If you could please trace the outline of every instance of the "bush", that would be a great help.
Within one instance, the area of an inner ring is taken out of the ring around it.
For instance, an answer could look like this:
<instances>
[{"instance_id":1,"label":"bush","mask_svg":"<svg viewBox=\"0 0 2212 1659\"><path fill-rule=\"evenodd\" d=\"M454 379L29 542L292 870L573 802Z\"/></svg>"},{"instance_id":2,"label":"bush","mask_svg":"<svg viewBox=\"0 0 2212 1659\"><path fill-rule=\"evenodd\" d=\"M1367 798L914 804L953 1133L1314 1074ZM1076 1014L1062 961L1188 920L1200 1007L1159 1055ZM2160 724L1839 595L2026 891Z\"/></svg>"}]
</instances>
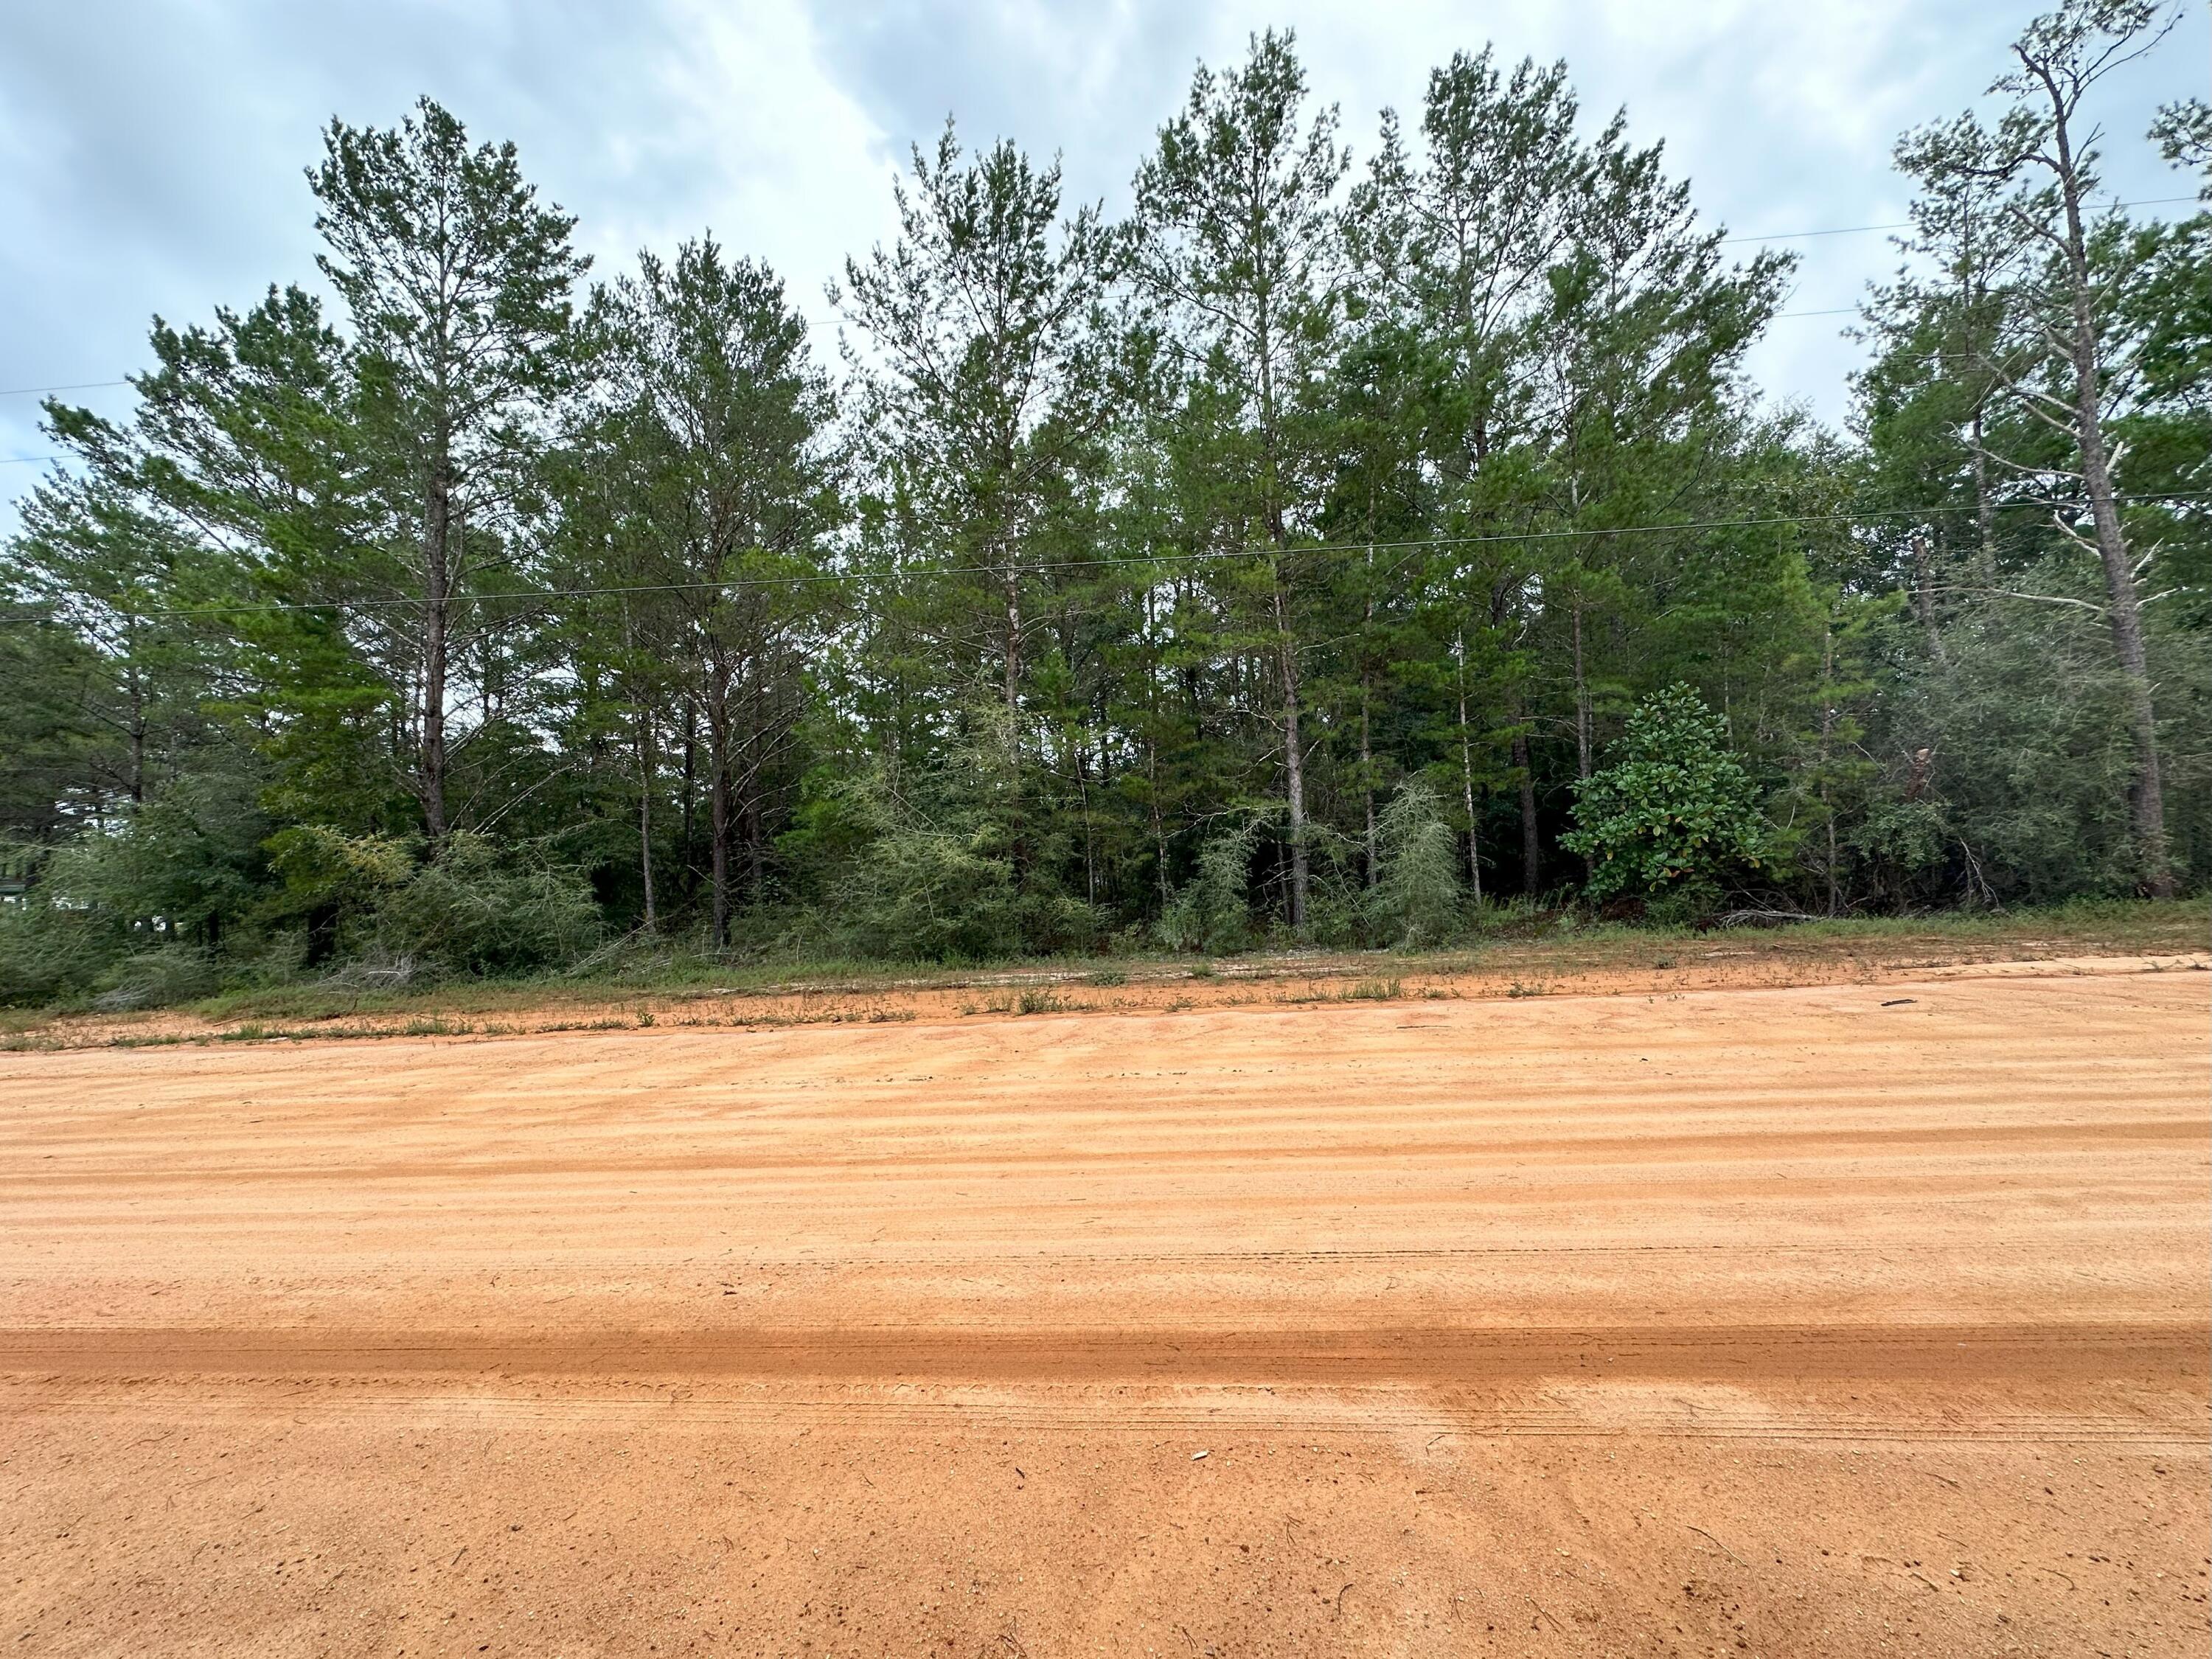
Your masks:
<instances>
[{"instance_id":1,"label":"bush","mask_svg":"<svg viewBox=\"0 0 2212 1659\"><path fill-rule=\"evenodd\" d=\"M1177 952L1225 953L1245 948L1251 942L1252 921L1248 895L1250 861L1261 823L1255 817L1238 830L1208 839L1201 847L1195 874L1173 897L1161 917L1158 933L1168 948Z\"/></svg>"},{"instance_id":2,"label":"bush","mask_svg":"<svg viewBox=\"0 0 2212 1659\"><path fill-rule=\"evenodd\" d=\"M254 804L252 780L225 773L182 778L132 809L127 820L113 833L88 832L53 854L43 884L60 899L88 906L95 915L122 929L171 939L189 938L216 949L252 910L264 869L263 840L268 833L268 821Z\"/></svg>"},{"instance_id":3,"label":"bush","mask_svg":"<svg viewBox=\"0 0 2212 1659\"><path fill-rule=\"evenodd\" d=\"M1377 884L1369 895L1370 914L1380 934L1392 943L1407 947L1432 945L1458 932L1463 918L1457 837L1431 787L1415 776L1401 784L1378 818L1379 862Z\"/></svg>"},{"instance_id":4,"label":"bush","mask_svg":"<svg viewBox=\"0 0 2212 1659\"><path fill-rule=\"evenodd\" d=\"M1594 861L1585 893L1595 901L1628 894L1656 896L1679 882L1717 886L1722 877L1742 866L1757 867L1766 855L1768 835L1754 782L1728 747L1725 725L1687 686L1678 684L1646 700L1632 714L1611 765L1577 785L1574 830L1560 837L1562 846Z\"/></svg>"},{"instance_id":5,"label":"bush","mask_svg":"<svg viewBox=\"0 0 2212 1659\"><path fill-rule=\"evenodd\" d=\"M983 959L1012 954L1020 943L1021 922L1011 860L1004 855L996 826L988 824L964 835L918 824L890 829L877 837L854 871L854 890L847 915L865 952L896 959L941 961Z\"/></svg>"},{"instance_id":6,"label":"bush","mask_svg":"<svg viewBox=\"0 0 2212 1659\"><path fill-rule=\"evenodd\" d=\"M212 995L222 985L218 964L210 952L185 945L174 945L135 952L114 965L101 979L103 988L93 1000L93 1006L100 1012L117 1012L173 1006Z\"/></svg>"},{"instance_id":7,"label":"bush","mask_svg":"<svg viewBox=\"0 0 2212 1659\"><path fill-rule=\"evenodd\" d=\"M123 948L119 934L86 911L64 909L49 904L35 887L22 899L0 906L0 1006L35 1006L83 994L97 983Z\"/></svg>"},{"instance_id":8,"label":"bush","mask_svg":"<svg viewBox=\"0 0 2212 1659\"><path fill-rule=\"evenodd\" d=\"M304 966L317 966L348 946L367 946L374 916L386 896L410 880L415 866L405 847L394 838L373 835L353 836L325 825L312 824L290 827L270 837L266 844L270 867L283 880L282 891L264 903L263 921L305 923Z\"/></svg>"},{"instance_id":9,"label":"bush","mask_svg":"<svg viewBox=\"0 0 2212 1659\"><path fill-rule=\"evenodd\" d=\"M534 864L518 867L501 864L492 842L477 835L454 834L436 857L384 892L375 908L373 927L375 945L393 959L422 963L451 973L478 975L524 972L565 963L591 947L599 936L599 916L588 884L576 872Z\"/></svg>"}]
</instances>

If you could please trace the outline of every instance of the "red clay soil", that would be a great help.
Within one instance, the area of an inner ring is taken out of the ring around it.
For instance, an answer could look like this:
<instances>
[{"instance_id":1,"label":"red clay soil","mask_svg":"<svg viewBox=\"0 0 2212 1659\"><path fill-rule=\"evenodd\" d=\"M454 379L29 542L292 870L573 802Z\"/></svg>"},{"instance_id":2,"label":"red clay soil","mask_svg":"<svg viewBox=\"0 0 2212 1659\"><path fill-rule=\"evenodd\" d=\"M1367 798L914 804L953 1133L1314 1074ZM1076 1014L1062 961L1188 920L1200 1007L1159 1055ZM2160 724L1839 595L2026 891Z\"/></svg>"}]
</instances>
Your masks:
<instances>
[{"instance_id":1,"label":"red clay soil","mask_svg":"<svg viewBox=\"0 0 2212 1659\"><path fill-rule=\"evenodd\" d=\"M482 1037L0 1054L0 1654L1803 1655L2203 1654L2208 1640L2212 1203L2204 973L2106 969L1662 994L1393 1002Z\"/></svg>"}]
</instances>

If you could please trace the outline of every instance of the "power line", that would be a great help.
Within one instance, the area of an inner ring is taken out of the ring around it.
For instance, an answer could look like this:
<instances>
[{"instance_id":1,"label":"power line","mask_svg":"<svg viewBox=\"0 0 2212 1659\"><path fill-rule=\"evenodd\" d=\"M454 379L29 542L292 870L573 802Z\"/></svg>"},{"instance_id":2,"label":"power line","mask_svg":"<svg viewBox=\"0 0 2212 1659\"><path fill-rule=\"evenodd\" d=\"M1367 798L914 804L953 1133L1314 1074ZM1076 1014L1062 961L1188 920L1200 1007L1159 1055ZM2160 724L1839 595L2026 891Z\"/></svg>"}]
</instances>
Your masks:
<instances>
[{"instance_id":1,"label":"power line","mask_svg":"<svg viewBox=\"0 0 2212 1659\"><path fill-rule=\"evenodd\" d=\"M77 383L70 385L22 387L0 390L0 397L46 394L58 392L127 386L132 384L128 379L98 382Z\"/></svg>"},{"instance_id":2,"label":"power line","mask_svg":"<svg viewBox=\"0 0 2212 1659\"><path fill-rule=\"evenodd\" d=\"M0 458L0 465L35 464L67 459L58 453L41 456L7 458Z\"/></svg>"},{"instance_id":3,"label":"power line","mask_svg":"<svg viewBox=\"0 0 2212 1659\"><path fill-rule=\"evenodd\" d=\"M1329 544L1302 548L1201 550L1042 562L1024 567L1026 574L1073 573L1144 565L1212 563L1261 557L1363 556L1373 552L1441 547L1516 544L1701 531L1863 522L1872 519L1918 520L1978 511L1972 504L1940 505L1815 514L1794 514L1587 528L1576 528ZM895 582L907 576L940 578L967 575L1001 578L1006 573L996 566L938 565L889 570L816 571L777 577L745 577L665 583L543 588L469 596L471 603L732 591L871 581ZM231 616L414 608L424 602L413 597L164 607L125 613L142 618ZM2126 494L2114 498L2124 502L2212 501L2204 491ZM116 604L88 591L75 590L76 596Z\"/></svg>"},{"instance_id":4,"label":"power line","mask_svg":"<svg viewBox=\"0 0 2212 1659\"><path fill-rule=\"evenodd\" d=\"M1814 239L1838 235L1914 228L1912 222L1898 222L1824 228L1788 233L1732 236L1721 239L1722 245ZM2149 198L2110 204L2107 210L2197 202L2200 198L2193 195L2164 198Z\"/></svg>"}]
</instances>

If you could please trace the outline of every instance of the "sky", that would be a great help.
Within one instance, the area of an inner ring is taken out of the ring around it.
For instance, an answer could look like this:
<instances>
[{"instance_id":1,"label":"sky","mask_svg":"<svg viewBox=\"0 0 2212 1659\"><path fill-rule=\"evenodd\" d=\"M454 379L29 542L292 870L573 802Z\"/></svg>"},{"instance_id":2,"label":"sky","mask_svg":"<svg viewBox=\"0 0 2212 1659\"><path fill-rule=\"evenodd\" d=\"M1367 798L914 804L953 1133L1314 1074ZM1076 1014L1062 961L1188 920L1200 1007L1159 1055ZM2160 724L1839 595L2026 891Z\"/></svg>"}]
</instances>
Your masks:
<instances>
[{"instance_id":1,"label":"sky","mask_svg":"<svg viewBox=\"0 0 2212 1659\"><path fill-rule=\"evenodd\" d=\"M1888 158L1901 130L1975 104L2034 5L1995 0L1516 0L1510 5L1152 0L77 0L0 6L0 537L14 527L13 501L46 469L3 459L48 454L33 389L112 381L147 367L149 319L186 324L253 301L273 282L319 285L307 168L329 120L390 126L424 93L453 110L477 138L513 139L541 193L580 216L576 237L604 276L701 231L775 266L816 325L816 351L834 364L836 319L823 292L844 260L892 233L890 181L913 143L933 141L949 113L977 145L1002 136L1063 161L1070 197L1124 210L1135 164L1184 97L1195 65L1239 61L1255 29L1292 27L1319 102L1336 104L1356 162L1372 153L1380 110L1416 111L1431 67L1492 41L1501 60L1564 58L1593 125L1624 106L1635 142L1660 141L1707 219L1746 239L1894 223L1908 195ZM1802 259L1792 298L1750 364L1768 396L1840 424L1859 348L1841 334L1868 282L1893 271L1899 256L1880 231L1789 239ZM2191 188L2141 137L2156 106L2212 81L2212 11L2195 0L2158 54L2111 82L2100 100L2112 194L2128 202L2187 196ZM131 408L128 387L93 385L67 396L116 416Z\"/></svg>"}]
</instances>

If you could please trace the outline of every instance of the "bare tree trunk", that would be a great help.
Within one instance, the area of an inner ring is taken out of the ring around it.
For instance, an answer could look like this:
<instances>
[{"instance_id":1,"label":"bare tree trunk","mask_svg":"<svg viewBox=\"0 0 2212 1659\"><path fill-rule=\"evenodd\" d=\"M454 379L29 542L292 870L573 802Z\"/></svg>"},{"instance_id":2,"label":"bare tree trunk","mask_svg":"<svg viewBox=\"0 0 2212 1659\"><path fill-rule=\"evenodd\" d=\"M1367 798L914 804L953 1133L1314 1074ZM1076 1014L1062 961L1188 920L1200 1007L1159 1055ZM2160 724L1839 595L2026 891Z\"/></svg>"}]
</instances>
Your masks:
<instances>
[{"instance_id":1,"label":"bare tree trunk","mask_svg":"<svg viewBox=\"0 0 2212 1659\"><path fill-rule=\"evenodd\" d=\"M1586 678L1583 644L1583 608L1578 598L1571 608L1572 674L1576 707L1576 726L1577 752L1577 778L1587 781L1592 773L1591 708Z\"/></svg>"},{"instance_id":2,"label":"bare tree trunk","mask_svg":"<svg viewBox=\"0 0 2212 1659\"><path fill-rule=\"evenodd\" d=\"M1146 747L1149 805L1156 852L1156 869L1163 915L1171 901L1168 842L1159 801L1159 786L1157 760L1157 743L1148 741Z\"/></svg>"},{"instance_id":3,"label":"bare tree trunk","mask_svg":"<svg viewBox=\"0 0 2212 1659\"><path fill-rule=\"evenodd\" d=\"M1948 656L1936 614L1934 602L1931 554L1925 534L1916 533L1911 539L1915 611L1923 629L1930 658L1940 666L1948 667Z\"/></svg>"},{"instance_id":4,"label":"bare tree trunk","mask_svg":"<svg viewBox=\"0 0 2212 1659\"><path fill-rule=\"evenodd\" d=\"M651 717L641 702L635 705L640 788L639 822L641 873L643 894L642 927L647 933L654 933L657 924L654 877L652 854L652 799L654 767Z\"/></svg>"},{"instance_id":5,"label":"bare tree trunk","mask_svg":"<svg viewBox=\"0 0 2212 1659\"><path fill-rule=\"evenodd\" d=\"M1541 867L1540 836L1530 754L1526 730L1516 730L1510 741L1510 761L1516 773L1522 833L1522 891L1531 900L1540 895ZM1515 715L1517 726L1521 712L1516 707Z\"/></svg>"},{"instance_id":6,"label":"bare tree trunk","mask_svg":"<svg viewBox=\"0 0 2212 1659\"><path fill-rule=\"evenodd\" d=\"M422 618L422 705L417 787L427 838L434 850L447 834L446 795L447 752L445 707L447 686L451 592L450 542L452 510L452 468L441 444L434 460L426 497L423 526L424 598Z\"/></svg>"},{"instance_id":7,"label":"bare tree trunk","mask_svg":"<svg viewBox=\"0 0 2212 1659\"><path fill-rule=\"evenodd\" d=\"M1098 900L1094 830L1089 799L1087 769L1087 745L1079 743L1075 746L1074 769L1079 788L1079 800L1083 825L1087 902L1095 905Z\"/></svg>"},{"instance_id":8,"label":"bare tree trunk","mask_svg":"<svg viewBox=\"0 0 2212 1659\"><path fill-rule=\"evenodd\" d=\"M1465 678L1465 642L1463 635L1459 642L1457 698L1460 740L1462 765L1463 805L1468 824L1468 852L1469 873L1474 898L1479 906L1483 898L1480 872L1480 848L1472 761L1471 738Z\"/></svg>"},{"instance_id":9,"label":"bare tree trunk","mask_svg":"<svg viewBox=\"0 0 2212 1659\"><path fill-rule=\"evenodd\" d=\"M681 811L681 847L680 863L686 896L696 892L695 872L697 704L696 699L687 696L684 702L684 727Z\"/></svg>"},{"instance_id":10,"label":"bare tree trunk","mask_svg":"<svg viewBox=\"0 0 2212 1659\"><path fill-rule=\"evenodd\" d=\"M1978 533L1977 575L1981 586L1995 590L1998 580L1994 502L1990 488L1984 429L1984 410L1978 401L1972 420L1972 453L1976 495L1976 513Z\"/></svg>"},{"instance_id":11,"label":"bare tree trunk","mask_svg":"<svg viewBox=\"0 0 2212 1659\"><path fill-rule=\"evenodd\" d=\"M146 738L145 697L141 677L135 662L126 673L128 707L129 773L126 785L130 799L136 805L144 800ZM131 651L135 658L136 644L134 627Z\"/></svg>"},{"instance_id":12,"label":"bare tree trunk","mask_svg":"<svg viewBox=\"0 0 2212 1659\"><path fill-rule=\"evenodd\" d=\"M707 708L710 804L709 814L711 890L710 939L714 949L727 948L731 909L729 858L733 813L726 673L719 663L711 667Z\"/></svg>"},{"instance_id":13,"label":"bare tree trunk","mask_svg":"<svg viewBox=\"0 0 2212 1659\"><path fill-rule=\"evenodd\" d=\"M1291 927L1302 937L1307 927L1310 866L1305 830L1306 819L1297 655L1288 629L1284 596L1279 579L1273 590L1273 604L1278 629L1278 652L1283 701L1286 800L1291 869Z\"/></svg>"},{"instance_id":14,"label":"bare tree trunk","mask_svg":"<svg viewBox=\"0 0 2212 1659\"><path fill-rule=\"evenodd\" d=\"M1004 684L1003 692L1007 725L1007 740L1017 765L1020 757L1018 726L1023 622L1021 611L1018 568L1009 556L1004 586L1004 599L1006 632L1003 661Z\"/></svg>"},{"instance_id":15,"label":"bare tree trunk","mask_svg":"<svg viewBox=\"0 0 2212 1659\"><path fill-rule=\"evenodd\" d=\"M768 717L763 696L766 661L766 653L757 659L751 677L750 729L746 737L747 761L745 769L744 817L749 862L749 890L755 904L765 898L764 795L767 759L763 748L768 734Z\"/></svg>"},{"instance_id":16,"label":"bare tree trunk","mask_svg":"<svg viewBox=\"0 0 2212 1659\"><path fill-rule=\"evenodd\" d=\"M1832 622L1824 630L1823 669L1823 702L1819 754L1821 776L1820 798L1826 815L1827 914L1832 918L1839 913L1839 889L1837 872L1838 843L1828 772L1834 714L1833 692L1833 636Z\"/></svg>"},{"instance_id":17,"label":"bare tree trunk","mask_svg":"<svg viewBox=\"0 0 2212 1659\"><path fill-rule=\"evenodd\" d=\"M1361 660L1359 759L1364 820L1365 884L1371 891L1379 884L1379 837L1375 801L1374 775L1370 726L1371 678L1367 663L1374 613L1373 586L1374 550L1371 544L1365 551L1366 577L1360 657Z\"/></svg>"},{"instance_id":18,"label":"bare tree trunk","mask_svg":"<svg viewBox=\"0 0 2212 1659\"><path fill-rule=\"evenodd\" d=\"M1572 663L1576 712L1578 779L1585 782L1591 777L1593 769L1590 702L1586 678L1583 645L1583 609L1578 595L1572 606ZM1595 862L1593 854L1584 854L1585 879L1595 878Z\"/></svg>"},{"instance_id":19,"label":"bare tree trunk","mask_svg":"<svg viewBox=\"0 0 2212 1659\"><path fill-rule=\"evenodd\" d=\"M1360 714L1359 758L1364 812L1365 885L1372 890L1379 883L1379 836L1375 800L1369 696L1363 679Z\"/></svg>"},{"instance_id":20,"label":"bare tree trunk","mask_svg":"<svg viewBox=\"0 0 2212 1659\"><path fill-rule=\"evenodd\" d=\"M2108 599L2110 626L2118 658L2128 684L2136 767L2128 800L2145 888L2153 896L2172 897L2177 887L2168 857L2153 684L2148 669L2138 589L2116 501L2100 403L2099 340L2081 213L2081 181L2071 147L2067 106L2053 85L2054 137L2058 153L2057 171L2067 223L2065 243L2070 290L2072 368L2075 373L2076 435Z\"/></svg>"}]
</instances>

